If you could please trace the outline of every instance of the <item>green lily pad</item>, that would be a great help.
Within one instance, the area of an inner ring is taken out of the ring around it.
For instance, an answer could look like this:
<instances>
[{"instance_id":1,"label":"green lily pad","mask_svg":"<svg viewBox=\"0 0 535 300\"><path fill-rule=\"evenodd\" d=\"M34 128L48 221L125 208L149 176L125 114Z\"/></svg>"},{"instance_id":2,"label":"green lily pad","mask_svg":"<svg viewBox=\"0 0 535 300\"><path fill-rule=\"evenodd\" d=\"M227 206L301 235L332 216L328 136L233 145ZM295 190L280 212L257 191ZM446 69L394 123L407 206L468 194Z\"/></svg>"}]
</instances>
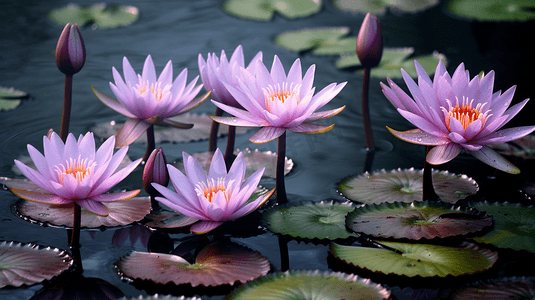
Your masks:
<instances>
[{"instance_id":1,"label":"green lily pad","mask_svg":"<svg viewBox=\"0 0 535 300\"><path fill-rule=\"evenodd\" d=\"M355 232L377 237L390 238L394 238L398 239L403 238L414 240L440 238L456 236L460 236L481 231L485 228L492 225L492 218L486 214L478 211L472 208L465 210L440 202L423 201L425 202L401 203L402 202L391 203L385 203L378 205L373 204L359 207L347 215L346 222L347 228Z\"/></svg>"},{"instance_id":2,"label":"green lily pad","mask_svg":"<svg viewBox=\"0 0 535 300\"><path fill-rule=\"evenodd\" d=\"M268 260L258 252L237 244L229 242L217 242L207 246L201 250L195 259L195 263L191 264L183 258L176 255L157 253L133 252L129 255L120 259L115 265L121 278L147 280L159 284L173 283L177 285L187 284L193 287L201 285L207 287L211 286L232 285L238 282L244 283L264 275L271 269Z\"/></svg>"},{"instance_id":3,"label":"green lily pad","mask_svg":"<svg viewBox=\"0 0 535 300\"><path fill-rule=\"evenodd\" d=\"M21 104L21 100L17 99L13 100L9 100L0 98L0 111L4 111L11 110L17 107Z\"/></svg>"},{"instance_id":4,"label":"green lily pad","mask_svg":"<svg viewBox=\"0 0 535 300\"><path fill-rule=\"evenodd\" d=\"M494 220L494 228L483 236L479 237L473 238L476 242L490 244L500 248L509 248L517 251L524 250L535 254L535 206L523 206L519 204L503 203L497 203L491 204L487 202L471 203L471 206L492 216Z\"/></svg>"},{"instance_id":5,"label":"green lily pad","mask_svg":"<svg viewBox=\"0 0 535 300\"><path fill-rule=\"evenodd\" d=\"M535 159L535 135L527 135L523 137L516 140L504 143L500 143L490 144L489 146L500 153L504 155L509 156L519 157L525 159Z\"/></svg>"},{"instance_id":6,"label":"green lily pad","mask_svg":"<svg viewBox=\"0 0 535 300\"><path fill-rule=\"evenodd\" d=\"M290 19L304 17L314 14L320 11L322 7L322 3L321 0L226 0L222 7L224 11L231 15L241 18L263 21L269 21L273 16L274 12L277 12L283 16Z\"/></svg>"},{"instance_id":7,"label":"green lily pad","mask_svg":"<svg viewBox=\"0 0 535 300\"><path fill-rule=\"evenodd\" d=\"M329 27L325 28L311 28L285 32L278 35L274 38L274 43L280 47L287 50L299 53L306 51L311 50L313 54L332 55L337 55L343 53L355 53L356 49L356 43L357 37L345 37L351 30L347 27Z\"/></svg>"},{"instance_id":8,"label":"green lily pad","mask_svg":"<svg viewBox=\"0 0 535 300\"><path fill-rule=\"evenodd\" d=\"M16 90L12 87L11 88L1 87L0 85L0 111L5 111L13 109L17 107L21 104L21 100L20 99L28 97L27 93L22 91Z\"/></svg>"},{"instance_id":9,"label":"green lily pad","mask_svg":"<svg viewBox=\"0 0 535 300\"><path fill-rule=\"evenodd\" d=\"M402 68L412 77L417 77L416 70L414 64L414 60L417 60L430 76L433 74L439 61L442 60L445 65L447 65L446 57L442 54L436 51L431 54L414 57L410 57L414 52L414 48L410 47L406 48L385 48L380 62L378 66L373 68L370 73L372 77L376 77L383 78L387 77L392 78L403 78L400 69ZM356 53L352 53L349 55L344 55L335 61L335 66L338 68L361 67L361 64ZM359 69L355 73L363 74L363 69Z\"/></svg>"},{"instance_id":10,"label":"green lily pad","mask_svg":"<svg viewBox=\"0 0 535 300\"><path fill-rule=\"evenodd\" d=\"M382 0L366 1L344 0L332 0L333 7L342 11L359 14L373 13L371 14L381 15L386 13L387 8L393 11L405 13L414 13L422 11L432 7L438 4L439 0L420 0L416 1L410 0Z\"/></svg>"},{"instance_id":11,"label":"green lily pad","mask_svg":"<svg viewBox=\"0 0 535 300\"><path fill-rule=\"evenodd\" d=\"M244 285L235 290L224 299L231 300L247 299L278 300L302 299L307 300L318 299L327 300L342 299L349 300L364 299L368 300L375 299L390 299L391 293L385 288L378 284L373 283L368 279L361 278L353 274L346 274L338 272L322 272L317 271L296 271L274 274L266 276Z\"/></svg>"},{"instance_id":12,"label":"green lily pad","mask_svg":"<svg viewBox=\"0 0 535 300\"><path fill-rule=\"evenodd\" d=\"M356 208L349 201L344 203L338 204L332 201L328 202L321 201L317 203L313 203L286 205L279 205L268 210L263 213L262 224L272 232L277 234L289 236L294 238L314 240L318 242L322 240L329 240L345 239L351 237L359 236L348 231L345 226L346 215Z\"/></svg>"},{"instance_id":13,"label":"green lily pad","mask_svg":"<svg viewBox=\"0 0 535 300\"><path fill-rule=\"evenodd\" d=\"M501 299L535 299L535 277L508 277L506 278L496 279L481 281L468 286L456 289L449 298L454 300Z\"/></svg>"},{"instance_id":14,"label":"green lily pad","mask_svg":"<svg viewBox=\"0 0 535 300\"><path fill-rule=\"evenodd\" d=\"M481 248L474 244L465 242L457 246L445 246L429 244L420 244L381 241L377 243L396 250L399 252L392 251L388 249L363 247L340 245L335 243L331 243L329 251L333 256L352 266L382 274L392 274L409 277L439 277L469 275L485 271L491 268L498 259L498 253L484 248Z\"/></svg>"},{"instance_id":15,"label":"green lily pad","mask_svg":"<svg viewBox=\"0 0 535 300\"><path fill-rule=\"evenodd\" d=\"M423 170L412 169L396 169L388 172L384 169L376 172L346 177L337 187L342 196L350 200L367 204L374 204L400 202L409 203L422 200L423 190L422 180L423 174ZM435 191L442 201L448 203L453 204L460 200L472 195L476 194L479 189L478 184L471 178L465 175L454 174L447 171L432 170L432 176L433 184Z\"/></svg>"},{"instance_id":16,"label":"green lily pad","mask_svg":"<svg viewBox=\"0 0 535 300\"><path fill-rule=\"evenodd\" d=\"M93 23L92 28L94 29L115 28L121 26L126 26L131 24L137 20L139 16L139 10L133 6L124 6L112 5L108 6L104 3L99 3L89 6L81 6L71 3L65 7L60 8L49 11L48 16L53 22L63 26L69 23L73 24L76 23L81 27L88 23Z\"/></svg>"},{"instance_id":17,"label":"green lily pad","mask_svg":"<svg viewBox=\"0 0 535 300\"><path fill-rule=\"evenodd\" d=\"M459 16L471 19L475 19L481 21L526 21L535 19L535 2L530 0L453 0L448 3L446 8L449 12Z\"/></svg>"}]
</instances>

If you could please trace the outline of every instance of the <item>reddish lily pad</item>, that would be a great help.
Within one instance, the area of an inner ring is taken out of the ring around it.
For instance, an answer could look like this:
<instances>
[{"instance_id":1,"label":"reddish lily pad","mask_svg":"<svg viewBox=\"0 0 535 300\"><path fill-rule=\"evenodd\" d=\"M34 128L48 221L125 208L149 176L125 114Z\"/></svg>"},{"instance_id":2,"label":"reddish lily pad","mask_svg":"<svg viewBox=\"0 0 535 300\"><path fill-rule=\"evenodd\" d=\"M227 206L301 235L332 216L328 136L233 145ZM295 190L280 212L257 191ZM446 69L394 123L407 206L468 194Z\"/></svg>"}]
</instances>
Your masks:
<instances>
[{"instance_id":1,"label":"reddish lily pad","mask_svg":"<svg viewBox=\"0 0 535 300\"><path fill-rule=\"evenodd\" d=\"M390 299L391 295L390 291L378 284L372 282L368 279L362 278L353 274L346 274L338 272L321 272L317 270L315 271L294 271L282 273L278 273L263 277L240 287L224 298L228 300L251 299L276 300L305 299L322 299L327 300L344 299L348 300L363 299L369 300L374 299Z\"/></svg>"},{"instance_id":2,"label":"reddish lily pad","mask_svg":"<svg viewBox=\"0 0 535 300\"><path fill-rule=\"evenodd\" d=\"M309 16L320 11L322 6L321 0L227 0L223 5L223 10L231 15L242 18L263 21L269 21L273 16L274 12L277 12L283 16L290 19Z\"/></svg>"},{"instance_id":3,"label":"reddish lily pad","mask_svg":"<svg viewBox=\"0 0 535 300\"><path fill-rule=\"evenodd\" d=\"M420 244L381 241L377 243L398 251L392 251L388 249L340 245L332 242L329 251L335 257L352 266L381 274L392 274L409 277L439 277L469 275L482 272L491 268L498 259L498 253L484 248L481 248L474 244L465 242L457 246L447 246L428 244Z\"/></svg>"},{"instance_id":4,"label":"reddish lily pad","mask_svg":"<svg viewBox=\"0 0 535 300\"><path fill-rule=\"evenodd\" d=\"M99 3L88 6L80 6L71 2L65 7L54 9L48 13L48 17L55 23L63 26L69 23L73 24L77 23L81 27L88 23L92 23L92 29L116 28L117 27L129 25L137 20L139 16L139 10L133 6L124 6L112 5L108 6L104 3Z\"/></svg>"},{"instance_id":5,"label":"reddish lily pad","mask_svg":"<svg viewBox=\"0 0 535 300\"><path fill-rule=\"evenodd\" d=\"M345 223L346 215L356 208L350 201L343 203L326 202L322 201L317 203L311 202L303 204L279 205L268 210L263 213L262 224L273 233L288 236L295 238L312 240L316 242L335 240L359 236L346 230Z\"/></svg>"},{"instance_id":6,"label":"reddish lily pad","mask_svg":"<svg viewBox=\"0 0 535 300\"><path fill-rule=\"evenodd\" d=\"M188 113L170 118L167 119L176 122L188 124L193 124L193 128L185 130L169 127L154 125L155 131L155 143L168 142L174 142L181 143L205 140L209 138L212 121L207 114L201 114ZM94 125L90 130L98 137L105 138L115 135L123 124L112 121L111 122ZM220 136L228 134L228 126L221 126L217 136ZM251 128L245 127L236 127L236 134L242 134L248 131ZM139 143L146 143L146 135L143 134L134 142Z\"/></svg>"},{"instance_id":7,"label":"reddish lily pad","mask_svg":"<svg viewBox=\"0 0 535 300\"><path fill-rule=\"evenodd\" d=\"M511 277L499 279L489 280L457 289L453 293L450 298L454 300L503 299L535 299L535 277Z\"/></svg>"},{"instance_id":8,"label":"reddish lily pad","mask_svg":"<svg viewBox=\"0 0 535 300\"><path fill-rule=\"evenodd\" d=\"M161 284L173 283L177 285L187 284L193 287L200 286L211 287L223 285L233 285L237 282L244 283L266 274L270 268L268 260L258 252L237 244L220 242L211 244L202 249L197 256L194 264L190 264L186 259L176 255L157 253L133 252L129 255L120 259L116 264L120 276L124 278L146 280Z\"/></svg>"},{"instance_id":9,"label":"reddish lily pad","mask_svg":"<svg viewBox=\"0 0 535 300\"><path fill-rule=\"evenodd\" d=\"M62 251L56 248L47 247L43 247L33 244L28 244L24 245L20 243L8 242L5 241L0 244L0 288L7 286L13 286L17 287L24 284L29 285L41 282L44 280L48 280L68 269L73 263L71 258L66 251Z\"/></svg>"},{"instance_id":10,"label":"reddish lily pad","mask_svg":"<svg viewBox=\"0 0 535 300\"><path fill-rule=\"evenodd\" d=\"M400 202L409 203L422 200L423 188L422 184L423 170L415 170L413 168L403 170L399 169L389 171L383 170L371 173L366 173L345 178L338 186L338 191L346 198L350 200L367 204L374 204ZM471 195L476 194L479 188L476 182L468 176L451 173L444 171L433 170L432 175L434 188L441 201L452 204Z\"/></svg>"},{"instance_id":11,"label":"reddish lily pad","mask_svg":"<svg viewBox=\"0 0 535 300\"><path fill-rule=\"evenodd\" d=\"M440 238L456 236L460 236L481 231L485 228L492 225L492 217L484 213L478 211L472 208L466 210L462 210L440 202L436 202L424 201L425 202L401 203L385 203L378 205L367 205L357 208L352 212L347 215L346 222L347 228L355 232L378 237L399 239L404 238L414 240Z\"/></svg>"},{"instance_id":12,"label":"reddish lily pad","mask_svg":"<svg viewBox=\"0 0 535 300\"><path fill-rule=\"evenodd\" d=\"M518 139L510 142L502 143L490 144L491 147L500 153L504 155L511 156L520 157L524 159L535 159L535 135L528 135Z\"/></svg>"},{"instance_id":13,"label":"reddish lily pad","mask_svg":"<svg viewBox=\"0 0 535 300\"><path fill-rule=\"evenodd\" d=\"M110 202L105 204L111 212L106 218L92 213L82 208L81 221L81 228L88 228L112 227L125 225L140 221L149 213L151 208L150 197L136 197L122 201ZM15 205L15 212L22 218L30 222L39 224L44 226L48 225L72 228L73 221L74 203L58 205L52 205L28 201L20 199Z\"/></svg>"},{"instance_id":14,"label":"reddish lily pad","mask_svg":"<svg viewBox=\"0 0 535 300\"><path fill-rule=\"evenodd\" d=\"M351 13L360 14L373 13L371 14L381 15L386 13L387 9L398 12L407 13L414 13L426 10L438 4L440 0L420 0L416 1L410 0L387 0L365 1L343 0L332 0L333 7L339 10Z\"/></svg>"}]
</instances>

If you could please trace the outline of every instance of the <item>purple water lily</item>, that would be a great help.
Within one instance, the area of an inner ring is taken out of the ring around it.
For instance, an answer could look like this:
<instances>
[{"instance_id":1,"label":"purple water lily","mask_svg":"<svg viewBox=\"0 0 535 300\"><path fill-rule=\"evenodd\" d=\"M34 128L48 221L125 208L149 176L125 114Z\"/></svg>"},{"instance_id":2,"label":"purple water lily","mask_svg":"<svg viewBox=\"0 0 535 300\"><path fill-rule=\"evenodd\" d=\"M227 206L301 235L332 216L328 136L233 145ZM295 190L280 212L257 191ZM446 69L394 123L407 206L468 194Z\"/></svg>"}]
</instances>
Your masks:
<instances>
[{"instance_id":1,"label":"purple water lily","mask_svg":"<svg viewBox=\"0 0 535 300\"><path fill-rule=\"evenodd\" d=\"M65 144L55 132L48 137L43 137L44 155L31 145L28 145L28 152L38 170L34 170L16 159L15 163L21 172L39 188L33 188L29 186L27 191L16 187L10 187L11 191L19 197L31 201L49 204L57 204L76 203L89 211L102 216L108 216L109 210L102 202L118 201L129 199L137 195L141 190L128 191L115 193L105 193L111 188L121 181L133 171L141 161L141 159L136 160L117 172L115 171L127 153L128 147L124 147L113 154L115 140L113 136L107 139L96 152L93 133L89 132L85 135L80 135L78 142L73 134L68 134Z\"/></svg>"},{"instance_id":2,"label":"purple water lily","mask_svg":"<svg viewBox=\"0 0 535 300\"><path fill-rule=\"evenodd\" d=\"M526 126L510 128L499 130L521 110L529 99L509 107L515 91L515 85L502 94L500 90L493 94L494 70L483 77L476 76L471 79L462 62L451 77L441 60L436 69L433 82L419 63L415 61L418 78L418 85L402 68L401 72L412 97L409 96L391 80L387 78L389 86L381 83L384 94L395 107L402 116L418 128L402 132L386 127L392 134L405 141L417 144L435 146L428 153L426 159L431 164L440 164L448 162L457 156L463 149L488 165L509 173L520 173L519 169L490 148L487 144L505 142L520 138L534 131L535 126Z\"/></svg>"},{"instance_id":3,"label":"purple water lily","mask_svg":"<svg viewBox=\"0 0 535 300\"><path fill-rule=\"evenodd\" d=\"M191 226L191 232L198 234L209 232L229 220L237 219L254 211L270 197L274 190L246 204L258 185L264 171L264 167L258 170L243 183L246 167L245 160L242 151L238 154L228 173L221 150L217 149L213 156L208 174L203 169L199 162L187 153L183 152L183 159L186 175L171 165L167 165L171 181L175 191L156 183L152 183L153 187L161 193L163 197L156 197L156 200L173 209L189 217L201 220L202 221Z\"/></svg>"}]
</instances>

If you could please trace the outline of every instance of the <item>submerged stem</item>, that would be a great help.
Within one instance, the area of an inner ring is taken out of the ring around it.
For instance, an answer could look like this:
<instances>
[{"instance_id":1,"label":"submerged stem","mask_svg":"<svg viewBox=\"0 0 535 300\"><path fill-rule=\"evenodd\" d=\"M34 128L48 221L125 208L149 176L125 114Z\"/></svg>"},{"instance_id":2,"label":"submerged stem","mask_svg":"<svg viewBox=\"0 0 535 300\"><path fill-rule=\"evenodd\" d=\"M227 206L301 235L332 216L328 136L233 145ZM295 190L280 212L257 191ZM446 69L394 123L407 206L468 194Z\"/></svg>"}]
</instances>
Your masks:
<instances>
[{"instance_id":1,"label":"submerged stem","mask_svg":"<svg viewBox=\"0 0 535 300\"><path fill-rule=\"evenodd\" d=\"M278 139L277 165L276 166L276 184L277 200L277 204L284 204L288 202L285 187L284 175L285 169L285 161L286 139L286 130Z\"/></svg>"},{"instance_id":2,"label":"submerged stem","mask_svg":"<svg viewBox=\"0 0 535 300\"><path fill-rule=\"evenodd\" d=\"M214 153L217 148L217 136L219 127L219 123L215 121L212 120L211 128L210 132L209 141L209 152L210 152ZM217 106L214 115L217 116L222 116L223 112L223 110L218 107Z\"/></svg>"},{"instance_id":3,"label":"submerged stem","mask_svg":"<svg viewBox=\"0 0 535 300\"><path fill-rule=\"evenodd\" d=\"M361 103L363 118L363 124L365 136L366 147L368 151L374 150L374 145L373 136L371 128L370 116L369 112L368 97L369 88L370 74L371 71L369 67L364 67L363 81L362 90Z\"/></svg>"},{"instance_id":4,"label":"submerged stem","mask_svg":"<svg viewBox=\"0 0 535 300\"><path fill-rule=\"evenodd\" d=\"M422 199L423 201L428 200L439 200L439 196L436 193L433 186L432 177L432 169L430 164L425 160L424 164L423 179L423 194ZM426 157L431 147L430 146L426 146Z\"/></svg>"},{"instance_id":5,"label":"submerged stem","mask_svg":"<svg viewBox=\"0 0 535 300\"><path fill-rule=\"evenodd\" d=\"M234 155L235 135L236 131L236 127L234 126L229 125L228 128L228 136L226 149L224 157L225 162L227 167L227 171L229 171L232 164L236 156Z\"/></svg>"},{"instance_id":6,"label":"submerged stem","mask_svg":"<svg viewBox=\"0 0 535 300\"><path fill-rule=\"evenodd\" d=\"M60 133L60 137L64 143L66 141L69 131L70 117L71 113L72 95L72 83L73 75L66 75L65 78L64 97L64 101L62 117Z\"/></svg>"}]
</instances>

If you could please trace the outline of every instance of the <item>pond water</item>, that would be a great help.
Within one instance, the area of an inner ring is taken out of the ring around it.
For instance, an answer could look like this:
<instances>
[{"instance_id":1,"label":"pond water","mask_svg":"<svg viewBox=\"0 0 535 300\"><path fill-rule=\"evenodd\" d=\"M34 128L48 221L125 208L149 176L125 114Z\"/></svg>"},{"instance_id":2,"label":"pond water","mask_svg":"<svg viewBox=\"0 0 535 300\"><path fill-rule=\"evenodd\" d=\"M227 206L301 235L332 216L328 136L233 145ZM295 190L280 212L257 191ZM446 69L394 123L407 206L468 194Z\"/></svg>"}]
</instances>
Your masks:
<instances>
[{"instance_id":1,"label":"pond water","mask_svg":"<svg viewBox=\"0 0 535 300\"><path fill-rule=\"evenodd\" d=\"M265 63L270 65L275 54L287 68L299 56L305 68L316 63L315 85L319 90L332 82L349 82L340 94L324 108L329 109L347 105L343 112L331 119L337 126L330 132L319 135L288 134L287 154L296 164L285 180L290 200L343 200L336 190L336 184L346 177L363 172L366 151L362 127L360 103L362 76L335 68L333 56L300 55L280 48L273 43L274 36L285 31L314 27L345 26L351 28L351 35L356 35L364 16L339 12L326 2L321 12L310 17L290 20L277 16L270 22L250 21L229 16L221 9L222 1L214 0L180 1L145 1L133 0L112 2L139 7L140 18L130 26L103 30L81 28L87 51L86 65L75 77L70 131L76 135L86 133L93 125L113 121L121 122L127 119L97 101L91 90L91 84L104 93L111 94L108 83L112 78L111 67L121 69L122 59L126 55L136 71L140 71L146 56L151 53L158 73L169 60L173 61L175 75L184 68L189 68L188 81L198 74L197 55L224 50L229 54L239 45L243 46L247 63L258 51L263 51ZM51 128L59 131L63 98L63 75L57 69L54 57L55 47L62 27L51 22L46 15L49 10L67 5L70 1L3 1L0 5L0 86L11 87L28 92L31 97L14 110L0 112L0 176L17 177L11 169L14 159L27 154L26 145L31 144L41 149L43 135ZM450 73L462 61L473 75L482 70L496 70L495 88L504 90L517 83L518 89L513 101L518 102L530 96L533 73L526 40L534 22L515 24L510 23L490 24L458 19L444 13L441 5L419 14L391 14L381 17L385 47L414 47L416 55L431 53L436 50L447 56ZM386 79L372 78L370 86L370 105L372 125L378 149L371 170L423 167L424 147L406 143L393 137L384 127L389 126L398 130L411 129L411 125L401 117L382 94L379 82ZM102 231L81 231L81 251L85 277L97 277L116 286L128 297L148 293L120 280L112 264L132 250L146 251L139 239L132 247L128 240L119 246L112 243L115 228ZM8 191L0 191L0 240L47 245L64 249L68 248L65 230L32 224L18 217L12 209L17 198ZM482 198L498 191L510 200L526 198L518 190L522 182L530 179L529 165L519 164L524 173L515 177L499 174L501 188L495 187L494 170L468 155L461 155L452 162L436 168L469 175L480 184ZM327 261L327 246L292 242L288 244L290 269L330 270ZM274 270L281 268L277 236L267 232L258 236L232 239L260 252L268 258ZM169 160L179 159L183 150L189 153L208 151L208 141L161 144ZM0 299L30 299L43 284L28 287L0 289ZM236 147L276 151L276 142L255 145L247 141L253 131L236 136ZM141 167L116 188L132 189L141 187ZM513 124L532 125L532 104L528 104L526 111L518 115ZM135 159L145 154L145 144L132 144L128 154ZM213 114L215 107L207 101L192 112ZM400 300L407 296L398 287L391 286ZM496 276L510 276L508 267L495 272ZM274 180L262 180L261 185L274 188ZM201 295L203 299L221 299L222 295ZM171 235L176 245L184 234ZM78 1L80 5L92 5L93 1ZM219 147L224 148L225 139L219 139ZM534 262L533 256L523 254Z\"/></svg>"}]
</instances>

